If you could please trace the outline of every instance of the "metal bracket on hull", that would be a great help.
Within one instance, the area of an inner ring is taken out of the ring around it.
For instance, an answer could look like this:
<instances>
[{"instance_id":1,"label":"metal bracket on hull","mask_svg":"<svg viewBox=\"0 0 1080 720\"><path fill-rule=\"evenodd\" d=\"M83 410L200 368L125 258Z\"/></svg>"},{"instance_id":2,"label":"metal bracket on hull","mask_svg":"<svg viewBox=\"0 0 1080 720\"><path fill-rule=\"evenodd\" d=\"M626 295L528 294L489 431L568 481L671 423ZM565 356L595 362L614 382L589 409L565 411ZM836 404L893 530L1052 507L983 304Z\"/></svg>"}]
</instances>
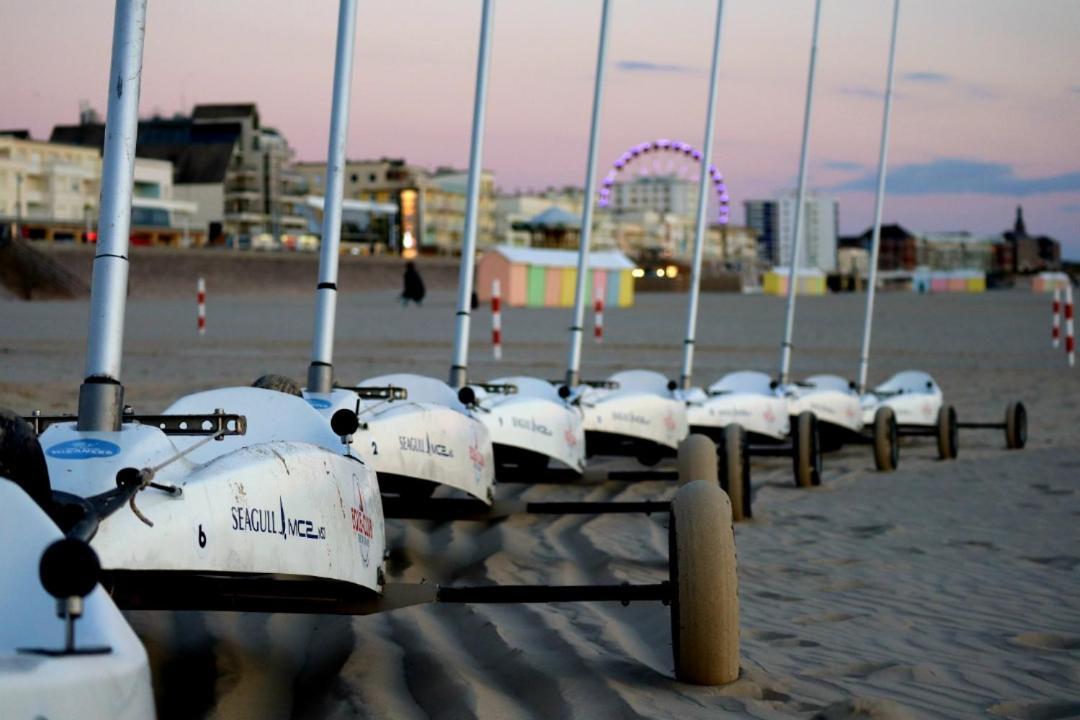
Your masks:
<instances>
[{"instance_id":1,"label":"metal bracket on hull","mask_svg":"<svg viewBox=\"0 0 1080 720\"><path fill-rule=\"evenodd\" d=\"M156 427L166 435L199 436L216 436L220 438L225 436L242 435L246 433L246 416L226 413L222 410L217 410L213 413L205 414L148 415L125 414L123 420L125 424L139 424ZM78 419L76 415L65 415L47 416L36 413L23 419L34 428L36 434L40 434L52 424L74 422Z\"/></svg>"},{"instance_id":2,"label":"metal bracket on hull","mask_svg":"<svg viewBox=\"0 0 1080 720\"><path fill-rule=\"evenodd\" d=\"M472 382L468 384L481 388L487 393L496 394L510 395L519 393L517 385L504 383L503 384L493 383Z\"/></svg>"},{"instance_id":3,"label":"metal bracket on hull","mask_svg":"<svg viewBox=\"0 0 1080 720\"><path fill-rule=\"evenodd\" d=\"M335 385L335 389L343 389L355 393L358 397L362 399L395 401L396 400L406 400L408 396L407 388L389 385L384 387L351 387Z\"/></svg>"}]
</instances>

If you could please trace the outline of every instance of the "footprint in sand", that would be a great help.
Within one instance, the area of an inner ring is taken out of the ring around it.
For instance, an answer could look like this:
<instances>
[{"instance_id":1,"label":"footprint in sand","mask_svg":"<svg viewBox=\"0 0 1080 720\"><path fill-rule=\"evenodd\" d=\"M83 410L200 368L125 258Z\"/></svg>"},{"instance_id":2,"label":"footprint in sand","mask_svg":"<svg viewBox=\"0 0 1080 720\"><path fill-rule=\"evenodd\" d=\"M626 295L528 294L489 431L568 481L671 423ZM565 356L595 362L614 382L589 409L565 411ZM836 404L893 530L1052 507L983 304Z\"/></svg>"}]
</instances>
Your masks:
<instances>
[{"instance_id":1,"label":"footprint in sand","mask_svg":"<svg viewBox=\"0 0 1080 720\"><path fill-rule=\"evenodd\" d=\"M796 635L788 633L768 631L751 631L747 635L753 639L761 640L777 647L820 647L820 643L812 641L799 639Z\"/></svg>"},{"instance_id":2,"label":"footprint in sand","mask_svg":"<svg viewBox=\"0 0 1080 720\"><path fill-rule=\"evenodd\" d=\"M1051 567L1055 569L1066 571L1070 571L1078 565L1080 565L1080 558L1068 555L1059 555L1047 557L1024 557L1023 559L1039 564Z\"/></svg>"},{"instance_id":3,"label":"footprint in sand","mask_svg":"<svg viewBox=\"0 0 1080 720\"><path fill-rule=\"evenodd\" d=\"M988 708L988 712L995 715L1016 720L1062 720L1080 716L1080 702L1062 701L1040 701L1036 702L1020 701L998 703Z\"/></svg>"},{"instance_id":4,"label":"footprint in sand","mask_svg":"<svg viewBox=\"0 0 1080 720\"><path fill-rule=\"evenodd\" d=\"M1074 492L1072 489L1064 488L1055 488L1045 483L1034 483L1029 486L1046 495L1070 495Z\"/></svg>"},{"instance_id":5,"label":"footprint in sand","mask_svg":"<svg viewBox=\"0 0 1080 720\"><path fill-rule=\"evenodd\" d=\"M1020 634L1009 639L1012 643L1026 647L1042 650L1063 651L1080 650L1080 636L1064 636L1051 633L1032 632Z\"/></svg>"},{"instance_id":6,"label":"footprint in sand","mask_svg":"<svg viewBox=\"0 0 1080 720\"><path fill-rule=\"evenodd\" d=\"M947 545L955 547L971 547L996 551L1000 549L993 543L987 541L973 540L957 540L953 541L949 541Z\"/></svg>"},{"instance_id":7,"label":"footprint in sand","mask_svg":"<svg viewBox=\"0 0 1080 720\"><path fill-rule=\"evenodd\" d=\"M881 524L877 525L855 526L848 529L857 539L869 539L884 534L895 527L890 524Z\"/></svg>"},{"instance_id":8,"label":"footprint in sand","mask_svg":"<svg viewBox=\"0 0 1080 720\"><path fill-rule=\"evenodd\" d=\"M906 708L890 700L875 698L853 698L835 703L813 716L812 720L888 720L908 720L914 717Z\"/></svg>"},{"instance_id":9,"label":"footprint in sand","mask_svg":"<svg viewBox=\"0 0 1080 720\"><path fill-rule=\"evenodd\" d=\"M861 617L865 617L865 615L846 613L826 613L826 614L811 616L802 616L793 620L794 623L801 625L807 625L842 622Z\"/></svg>"},{"instance_id":10,"label":"footprint in sand","mask_svg":"<svg viewBox=\"0 0 1080 720\"><path fill-rule=\"evenodd\" d=\"M802 598L784 595L769 591L757 592L755 596L763 599L781 602L798 602L802 601Z\"/></svg>"}]
</instances>

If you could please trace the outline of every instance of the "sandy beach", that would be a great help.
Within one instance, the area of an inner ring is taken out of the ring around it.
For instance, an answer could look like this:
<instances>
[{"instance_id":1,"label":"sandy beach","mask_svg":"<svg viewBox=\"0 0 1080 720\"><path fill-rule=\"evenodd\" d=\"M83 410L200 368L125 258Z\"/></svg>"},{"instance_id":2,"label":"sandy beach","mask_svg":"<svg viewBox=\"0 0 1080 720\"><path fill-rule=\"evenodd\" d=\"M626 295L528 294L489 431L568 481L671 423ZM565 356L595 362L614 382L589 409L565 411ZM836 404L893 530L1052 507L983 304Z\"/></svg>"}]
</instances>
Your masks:
<instances>
[{"instance_id":1,"label":"sandy beach","mask_svg":"<svg viewBox=\"0 0 1080 720\"><path fill-rule=\"evenodd\" d=\"M742 651L741 680L722 689L688 686L673 680L668 612L655 603L421 607L367 618L314 620L271 615L206 621L249 622L256 636L288 631L291 623L315 623L315 640L295 659L296 685L272 688L282 718L526 718L705 717L944 718L998 717L1039 720L1080 716L1080 377L1049 344L1049 299L1016 290L968 296L879 295L870 380L914 367L934 374L962 420L1001 420L1008 401L1022 399L1029 412L1029 445L1022 451L1006 451L1001 431L963 431L958 460L941 462L931 441L905 440L897 473L876 474L868 448L850 447L826 456L822 488L798 491L784 459L753 462L754 520L737 525ZM653 516L518 517L498 524L389 522L390 574L399 579L487 583L655 582L666 577L667 518ZM266 371L302 377L308 360L313 303L304 294L243 294L210 284L207 336L197 337L194 297L134 298L129 305L124 374L127 402L143 412L157 412L183 393L249 382ZM449 364L453 293L437 289L420 308L398 305L395 284L384 289L343 293L337 320L336 371L343 383L393 370L445 376ZM85 347L86 301L0 302L0 405L18 410L73 411ZM773 297L707 294L702 299L695 379L703 385L736 368L775 372L783 303ZM642 294L635 308L607 313L604 345L585 345L585 376L598 378L620 369L644 367L677 374L684 319L683 295ZM481 309L474 319L471 374L476 380L520 373L557 378L564 369L566 310L504 310L504 360L491 359L489 312ZM828 371L850 377L856 372L863 295L800 299L793 357L796 376ZM246 717L243 681L220 659L215 672L187 673L159 712L165 718L217 712L220 717ZM499 497L533 499L665 499L674 492L671 482L606 482L610 461L597 464L581 485L503 486Z\"/></svg>"}]
</instances>

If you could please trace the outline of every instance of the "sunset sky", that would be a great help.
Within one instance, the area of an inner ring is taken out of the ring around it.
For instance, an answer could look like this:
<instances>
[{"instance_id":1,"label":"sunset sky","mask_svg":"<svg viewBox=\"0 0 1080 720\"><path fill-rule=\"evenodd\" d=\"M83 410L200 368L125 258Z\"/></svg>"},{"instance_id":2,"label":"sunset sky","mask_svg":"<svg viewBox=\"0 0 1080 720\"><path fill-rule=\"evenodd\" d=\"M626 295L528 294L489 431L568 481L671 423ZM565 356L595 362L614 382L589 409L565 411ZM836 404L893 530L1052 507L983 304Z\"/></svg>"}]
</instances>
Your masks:
<instances>
[{"instance_id":1,"label":"sunset sky","mask_svg":"<svg viewBox=\"0 0 1080 720\"><path fill-rule=\"evenodd\" d=\"M1057 236L1067 257L1080 258L1080 3L1073 0L902 0L886 219L917 231L970 230L983 235L1010 227L1017 204L1023 203L1029 232ZM257 102L263 123L279 128L303 160L325 159L337 4L328 0L150 0L140 114L170 115L200 102ZM391 156L429 167L466 164L480 11L479 0L360 0L348 151L351 159ZM484 162L505 190L583 183L600 0L498 0ZM727 179L739 223L744 199L763 197L795 184L813 7L811 0L727 0L725 11L714 160ZM661 137L701 144L715 3L706 0L614 0L600 162L606 167L633 143ZM811 146L811 186L839 198L842 233L861 232L871 222L873 178L880 132L891 0L825 0ZM0 24L5 30L0 128L27 128L44 140L54 124L75 122L81 98L104 112L113 6L104 0L0 0Z\"/></svg>"}]
</instances>

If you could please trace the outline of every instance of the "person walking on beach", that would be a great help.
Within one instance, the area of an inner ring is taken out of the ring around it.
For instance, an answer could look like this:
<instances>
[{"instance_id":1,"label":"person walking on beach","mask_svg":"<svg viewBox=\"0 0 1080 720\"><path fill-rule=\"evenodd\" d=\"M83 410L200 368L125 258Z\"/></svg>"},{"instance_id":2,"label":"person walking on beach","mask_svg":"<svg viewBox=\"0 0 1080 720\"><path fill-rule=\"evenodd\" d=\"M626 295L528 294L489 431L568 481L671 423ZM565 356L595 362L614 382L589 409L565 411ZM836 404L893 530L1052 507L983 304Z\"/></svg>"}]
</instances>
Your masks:
<instances>
[{"instance_id":1,"label":"person walking on beach","mask_svg":"<svg viewBox=\"0 0 1080 720\"><path fill-rule=\"evenodd\" d=\"M425 288L420 275L412 261L407 261L403 278L404 282L404 288L401 294L402 306L408 305L409 301L414 301L419 307L425 295Z\"/></svg>"}]
</instances>

